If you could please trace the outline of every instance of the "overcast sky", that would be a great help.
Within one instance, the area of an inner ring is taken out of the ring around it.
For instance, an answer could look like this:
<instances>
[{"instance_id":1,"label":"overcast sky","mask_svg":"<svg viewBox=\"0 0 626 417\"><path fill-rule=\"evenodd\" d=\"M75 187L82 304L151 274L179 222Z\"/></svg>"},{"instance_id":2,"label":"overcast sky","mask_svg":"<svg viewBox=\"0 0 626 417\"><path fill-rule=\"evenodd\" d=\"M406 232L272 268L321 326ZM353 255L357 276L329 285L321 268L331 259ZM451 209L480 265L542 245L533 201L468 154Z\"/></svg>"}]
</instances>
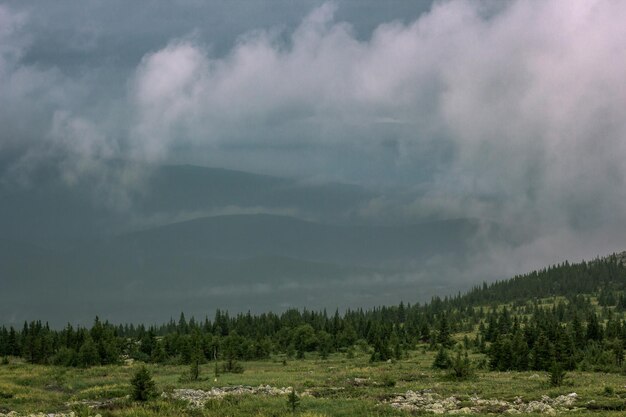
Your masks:
<instances>
[{"instance_id":1,"label":"overcast sky","mask_svg":"<svg viewBox=\"0 0 626 417\"><path fill-rule=\"evenodd\" d=\"M29 171L51 157L61 161L64 181L70 184L101 174L107 160L118 158L153 163L193 163L310 179L404 187L416 196L402 206L379 198L363 209L364 215L398 213L416 219L437 213L445 217L476 217L499 222L531 237L527 245L505 253L494 247L498 259L514 257L530 265L589 256L626 248L626 162L626 2L620 0L464 1L419 2L409 1L220 1L178 0L137 2L104 0L100 1L5 1L0 4L0 158L3 165L2 180L28 183ZM133 180L112 179L111 187L132 187Z\"/></svg>"}]
</instances>

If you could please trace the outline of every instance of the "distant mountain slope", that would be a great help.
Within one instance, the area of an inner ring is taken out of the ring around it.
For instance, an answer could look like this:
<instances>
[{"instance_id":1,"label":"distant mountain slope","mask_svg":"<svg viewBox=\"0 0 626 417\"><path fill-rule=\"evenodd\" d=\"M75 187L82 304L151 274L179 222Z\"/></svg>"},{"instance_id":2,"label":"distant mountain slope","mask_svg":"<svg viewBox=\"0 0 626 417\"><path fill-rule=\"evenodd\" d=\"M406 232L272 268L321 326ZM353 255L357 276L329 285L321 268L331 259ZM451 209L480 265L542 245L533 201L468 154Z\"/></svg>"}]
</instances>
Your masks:
<instances>
[{"instance_id":1,"label":"distant mountain slope","mask_svg":"<svg viewBox=\"0 0 626 417\"><path fill-rule=\"evenodd\" d=\"M356 204L374 196L371 192L357 186L333 183L317 184L301 183L295 180L231 170L184 165L175 166L169 165L161 167L153 172L144 191L145 196L136 204L143 212L189 210L197 210L229 206L279 208L290 208L299 209L307 213L320 216L333 217L355 208Z\"/></svg>"},{"instance_id":2,"label":"distant mountain slope","mask_svg":"<svg viewBox=\"0 0 626 417\"><path fill-rule=\"evenodd\" d=\"M227 212L285 212L326 221L345 221L364 202L373 197L373 193L357 186L330 183L322 184L304 184L295 180L223 169L181 165L142 167L135 164L112 161L106 172L113 178L125 176L125 171L139 170L143 173L141 182L127 190L114 182L108 185L120 189L108 190L94 178L81 178L77 184L69 185L60 180L60 168L53 163L42 166L22 184L0 178L0 238L24 241L49 247L66 246L130 231L141 225L150 226L166 224L172 221ZM119 208L105 192L125 193L127 200Z\"/></svg>"},{"instance_id":3,"label":"distant mountain slope","mask_svg":"<svg viewBox=\"0 0 626 417\"><path fill-rule=\"evenodd\" d=\"M122 257L115 252L94 253L85 251L70 253L23 247L16 243L4 241L13 250L0 252L0 321L17 323L29 318L45 316L52 324L61 325L67 321L89 323L96 314L119 319L131 317L144 321L166 318L182 310L207 312L219 307L233 310L279 310L287 306L319 305L321 300L340 306L342 300L360 301L371 290L358 281L364 277L384 276L382 271L371 268L348 266L278 257L259 257L243 260L227 260L191 253L177 252L166 255L154 255L136 256L135 252ZM338 290L350 287L350 294Z\"/></svg>"},{"instance_id":4,"label":"distant mountain slope","mask_svg":"<svg viewBox=\"0 0 626 417\"><path fill-rule=\"evenodd\" d=\"M86 244L75 250L54 251L10 242L4 244L8 249L0 257L0 316L47 316L51 321L84 318L88 323L93 315L108 313L109 317L135 317L142 320L174 314L179 311L209 311L217 307L238 311L245 310L280 310L289 306L328 307L374 305L403 298L413 300L436 292L436 286L444 285L440 277L425 277L412 272L431 256L456 262L463 257L478 228L478 224L467 219L406 226L342 226L308 222L285 216L263 215L238 215L202 218L123 235L96 243Z\"/></svg>"},{"instance_id":5,"label":"distant mountain slope","mask_svg":"<svg viewBox=\"0 0 626 417\"><path fill-rule=\"evenodd\" d=\"M346 264L377 265L405 261L419 261L433 255L447 255L462 256L480 227L478 222L466 219L450 220L403 226L366 226L321 224L285 216L259 214L255 215L238 215L207 217L168 225L120 236L108 242L85 250L101 253L111 252L110 256L117 258L130 257L135 259L179 256L193 256L240 260L254 257L275 256L284 256L298 259Z\"/></svg>"}]
</instances>

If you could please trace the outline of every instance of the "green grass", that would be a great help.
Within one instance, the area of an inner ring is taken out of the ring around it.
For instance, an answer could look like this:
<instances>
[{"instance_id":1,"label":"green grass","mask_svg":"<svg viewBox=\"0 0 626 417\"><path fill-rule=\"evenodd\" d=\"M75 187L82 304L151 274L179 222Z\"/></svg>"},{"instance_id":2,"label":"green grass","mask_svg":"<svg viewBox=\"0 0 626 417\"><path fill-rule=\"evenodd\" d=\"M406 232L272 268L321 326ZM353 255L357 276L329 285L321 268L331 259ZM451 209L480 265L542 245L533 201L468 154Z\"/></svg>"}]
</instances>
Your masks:
<instances>
[{"instance_id":1,"label":"green grass","mask_svg":"<svg viewBox=\"0 0 626 417\"><path fill-rule=\"evenodd\" d=\"M230 385L269 385L277 387L293 386L300 393L308 390L315 396L303 396L296 415L307 417L338 416L407 416L412 414L393 409L381 403L382 399L411 390L430 389L444 397L453 396L465 400L474 395L511 401L518 395L527 400L539 399L544 395L554 396L575 392L579 395L578 406L583 407L590 401L589 409L576 412L576 416L622 416L626 394L623 375L614 374L569 372L563 387L550 388L547 374L542 372L496 372L478 371L475 379L459 382L450 380L445 373L431 369L434 353L420 349L411 352L407 358L393 363L370 364L368 354L361 353L352 359L346 359L344 354L334 354L327 360L320 360L313 353L304 360L289 360L283 365L284 357L278 356L266 361L244 362L245 372L241 374L224 374L214 379L212 363L201 366L201 380L192 382L180 377L189 371L187 366L166 366L148 365L160 391L170 391L176 388L193 388L206 390ZM184 402L161 398L146 404L138 404L123 398L130 390L130 380L137 365L126 365L73 369L28 364L12 360L12 364L0 366L0 413L15 411L21 414L41 412L48 413L75 410L78 416L100 414L104 416L240 416L291 416L286 397L242 396L226 400L214 400L204 409L189 409ZM99 401L118 398L117 402L104 409L89 410L84 406L67 406L68 402ZM353 378L367 378L367 382L355 386Z\"/></svg>"}]
</instances>

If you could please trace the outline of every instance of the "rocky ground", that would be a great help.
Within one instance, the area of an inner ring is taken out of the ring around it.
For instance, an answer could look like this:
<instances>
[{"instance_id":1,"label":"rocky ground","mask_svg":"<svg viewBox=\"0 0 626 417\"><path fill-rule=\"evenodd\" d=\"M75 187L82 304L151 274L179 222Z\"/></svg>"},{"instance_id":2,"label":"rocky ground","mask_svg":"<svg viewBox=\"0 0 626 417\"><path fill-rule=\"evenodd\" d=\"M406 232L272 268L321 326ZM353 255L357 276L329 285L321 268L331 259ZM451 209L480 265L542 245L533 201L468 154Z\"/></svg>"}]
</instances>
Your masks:
<instances>
[{"instance_id":1,"label":"rocky ground","mask_svg":"<svg viewBox=\"0 0 626 417\"><path fill-rule=\"evenodd\" d=\"M165 392L162 394L164 397L188 401L192 407L203 407L206 402L211 399L221 399L229 395L267 395L271 396L286 395L290 393L293 388L287 387L278 388L267 385L261 385L257 387L238 385L240 386L215 387L207 391L195 389L175 389L169 394Z\"/></svg>"},{"instance_id":2,"label":"rocky ground","mask_svg":"<svg viewBox=\"0 0 626 417\"><path fill-rule=\"evenodd\" d=\"M520 396L511 402L495 399L482 399L478 397L471 397L465 401L453 396L444 398L438 394L426 390L421 392L409 391L384 402L394 408L409 411L429 412L436 414L460 414L493 413L511 414L538 413L553 415L559 412L570 411L576 409L575 404L578 396L575 392L553 398L544 395L539 401L524 401Z\"/></svg>"}]
</instances>

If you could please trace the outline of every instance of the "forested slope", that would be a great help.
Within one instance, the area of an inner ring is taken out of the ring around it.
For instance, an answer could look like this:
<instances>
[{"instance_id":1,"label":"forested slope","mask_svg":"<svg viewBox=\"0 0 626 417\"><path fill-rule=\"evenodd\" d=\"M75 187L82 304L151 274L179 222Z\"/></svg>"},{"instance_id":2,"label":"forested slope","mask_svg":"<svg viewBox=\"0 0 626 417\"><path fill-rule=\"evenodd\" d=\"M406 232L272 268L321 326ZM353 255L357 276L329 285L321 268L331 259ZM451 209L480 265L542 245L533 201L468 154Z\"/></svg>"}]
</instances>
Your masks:
<instances>
[{"instance_id":1,"label":"forested slope","mask_svg":"<svg viewBox=\"0 0 626 417\"><path fill-rule=\"evenodd\" d=\"M546 370L554 366L609 371L622 371L626 336L625 309L626 269L619 254L576 264L565 263L506 280L476 287L464 295L434 299L426 304L407 304L363 310L350 310L329 314L325 311L289 310L281 314L272 313L231 315L218 309L213 318L186 318L182 313L178 320L157 326L134 324L115 325L96 319L91 328L75 328L70 325L61 330L52 329L41 321L25 323L22 329L0 327L0 355L21 356L32 363L51 363L70 366L85 366L114 363L126 358L163 363L188 363L194 361L261 359L280 353L302 357L312 351L324 357L333 352L348 352L359 347L370 351L372 361L400 358L408 351L419 347L439 350L444 357L436 366L446 367L446 350L472 351L484 354L484 360L475 365L498 370Z\"/></svg>"}]
</instances>

